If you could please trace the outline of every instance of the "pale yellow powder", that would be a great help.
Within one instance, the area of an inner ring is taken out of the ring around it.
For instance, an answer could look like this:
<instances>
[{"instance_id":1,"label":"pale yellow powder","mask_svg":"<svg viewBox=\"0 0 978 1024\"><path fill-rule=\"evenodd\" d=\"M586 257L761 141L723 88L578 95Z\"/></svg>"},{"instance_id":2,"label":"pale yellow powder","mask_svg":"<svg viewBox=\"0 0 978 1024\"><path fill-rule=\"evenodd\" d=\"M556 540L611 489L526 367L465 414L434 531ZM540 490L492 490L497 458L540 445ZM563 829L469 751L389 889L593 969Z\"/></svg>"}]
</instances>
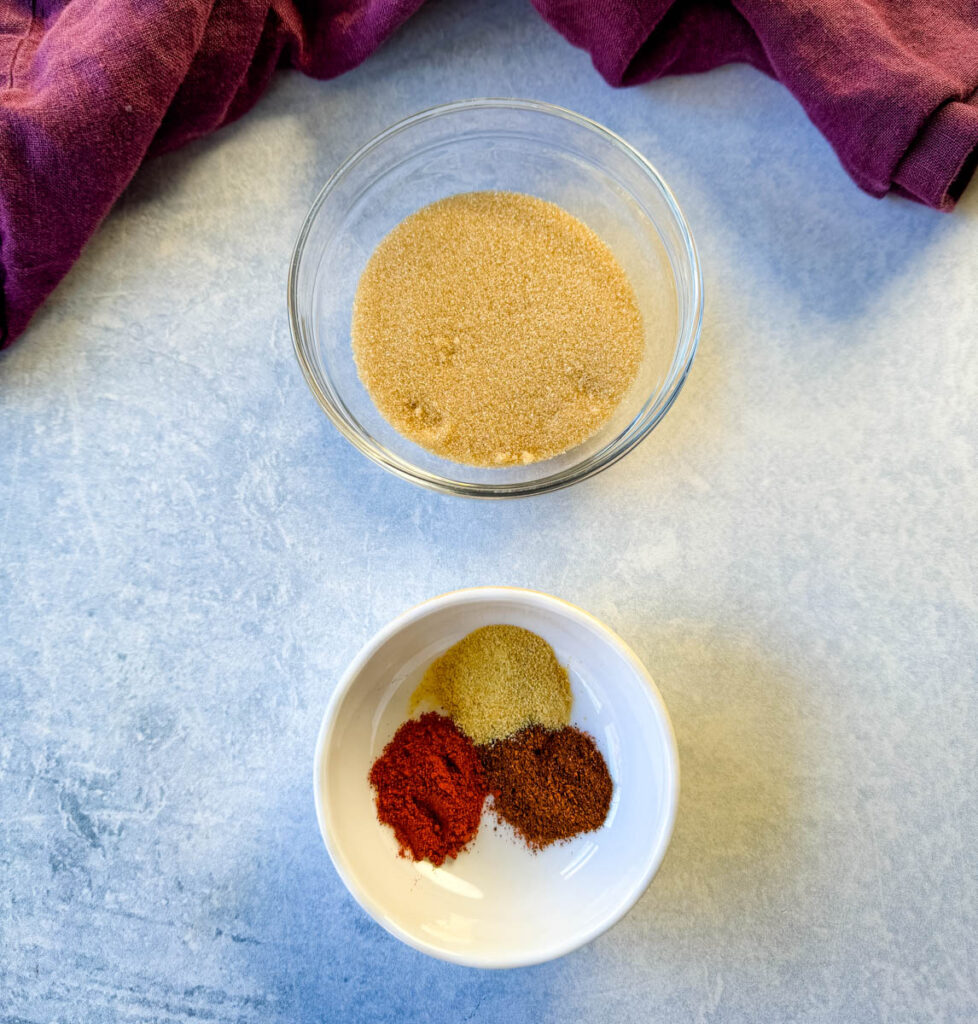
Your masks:
<instances>
[{"instance_id":1,"label":"pale yellow powder","mask_svg":"<svg viewBox=\"0 0 978 1024\"><path fill-rule=\"evenodd\" d=\"M556 730L570 723L572 695L567 671L560 665L551 646L534 632L512 625L494 625L474 630L431 664L411 698L410 709L412 714L422 703L442 708L475 743L481 744L505 737L528 725L537 724Z\"/></svg>"},{"instance_id":2,"label":"pale yellow powder","mask_svg":"<svg viewBox=\"0 0 978 1024\"><path fill-rule=\"evenodd\" d=\"M611 415L636 377L643 352L643 325L632 286L610 250L591 229L556 205L530 196L505 191L458 194L423 208L400 223L377 247L363 272L355 298L352 327L354 357L361 379L383 416L403 435L438 455L470 465L497 466L535 462L561 453L589 438Z\"/></svg>"}]
</instances>

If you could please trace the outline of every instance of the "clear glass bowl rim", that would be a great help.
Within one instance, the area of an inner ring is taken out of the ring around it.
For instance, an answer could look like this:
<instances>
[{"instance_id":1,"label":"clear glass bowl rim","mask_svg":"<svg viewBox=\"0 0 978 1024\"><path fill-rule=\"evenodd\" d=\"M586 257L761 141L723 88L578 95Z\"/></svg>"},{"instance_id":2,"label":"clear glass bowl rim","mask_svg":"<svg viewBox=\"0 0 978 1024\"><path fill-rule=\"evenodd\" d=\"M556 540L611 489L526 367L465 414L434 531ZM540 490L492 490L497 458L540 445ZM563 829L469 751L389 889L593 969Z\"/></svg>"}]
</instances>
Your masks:
<instances>
[{"instance_id":1,"label":"clear glass bowl rim","mask_svg":"<svg viewBox=\"0 0 978 1024\"><path fill-rule=\"evenodd\" d=\"M296 357L308 386L337 430L363 454L400 478L439 492L458 496L493 499L530 496L554 491L592 477L620 460L649 435L673 405L686 380L699 344L703 313L703 286L700 262L690 228L672 192L654 166L627 141L594 120L562 107L541 101L510 98L473 98L430 107L407 117L383 130L350 156L330 176L315 199L301 227L294 246L288 276L287 293L290 328ZM689 265L691 290L688 312L679 326L679 335L665 386L649 399L627 427L610 442L580 462L538 480L503 483L470 482L456 480L426 471L402 458L348 422L320 384L319 377L305 351L306 341L299 316L298 276L309 236L320 210L340 182L363 159L394 136L425 121L462 112L484 109L509 109L538 113L568 121L601 136L634 162L660 194L675 221Z\"/></svg>"}]
</instances>

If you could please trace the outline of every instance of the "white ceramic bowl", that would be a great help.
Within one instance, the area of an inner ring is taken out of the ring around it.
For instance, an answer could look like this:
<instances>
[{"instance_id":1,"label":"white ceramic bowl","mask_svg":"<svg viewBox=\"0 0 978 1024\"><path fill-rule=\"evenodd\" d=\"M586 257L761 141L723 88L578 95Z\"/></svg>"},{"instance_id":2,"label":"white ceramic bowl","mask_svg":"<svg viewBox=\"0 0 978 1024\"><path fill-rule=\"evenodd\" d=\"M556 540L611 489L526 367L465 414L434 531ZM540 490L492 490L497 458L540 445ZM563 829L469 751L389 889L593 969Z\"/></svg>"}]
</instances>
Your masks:
<instances>
[{"instance_id":1,"label":"white ceramic bowl","mask_svg":"<svg viewBox=\"0 0 978 1024\"><path fill-rule=\"evenodd\" d=\"M646 669L618 636L580 609L543 593L509 588L478 588L450 593L412 608L379 631L353 660L332 696L320 729L314 763L314 789L318 821L327 848L340 877L364 909L391 934L424 953L459 964L495 968L525 966L561 956L592 940L619 920L644 892L661 862L673 830L679 791L678 755L668 712ZM572 723L594 734L616 784L611 808L604 828L534 854L517 842L508 828L493 829L488 803L476 841L441 868L400 857L392 831L378 822L367 772L408 713L409 697L429 662L473 629L495 623L520 625L547 639L570 674L574 700Z\"/></svg>"}]
</instances>

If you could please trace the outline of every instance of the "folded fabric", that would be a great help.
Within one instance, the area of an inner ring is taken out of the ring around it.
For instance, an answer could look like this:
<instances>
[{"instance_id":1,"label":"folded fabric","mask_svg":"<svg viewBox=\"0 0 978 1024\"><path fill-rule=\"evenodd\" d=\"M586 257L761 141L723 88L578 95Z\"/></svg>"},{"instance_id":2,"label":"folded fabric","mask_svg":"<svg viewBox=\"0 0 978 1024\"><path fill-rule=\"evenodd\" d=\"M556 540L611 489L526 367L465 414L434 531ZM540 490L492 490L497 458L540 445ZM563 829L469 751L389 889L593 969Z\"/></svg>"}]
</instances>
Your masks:
<instances>
[{"instance_id":1,"label":"folded fabric","mask_svg":"<svg viewBox=\"0 0 978 1024\"><path fill-rule=\"evenodd\" d=\"M261 94L276 66L290 66L322 79L340 74L361 62L423 3L417 0L0 0L0 348L14 340L72 263L147 155L175 148L242 115ZM599 72L613 85L630 85L666 74L700 71L731 61L745 61L782 81L796 95L859 186L877 196L894 190L938 209L950 209L966 184L978 156L978 3L967 0L532 0L542 16L571 42L588 50Z\"/></svg>"},{"instance_id":2,"label":"folded fabric","mask_svg":"<svg viewBox=\"0 0 978 1024\"><path fill-rule=\"evenodd\" d=\"M571 42L589 51L597 69L611 85L632 85L668 74L703 71L729 62L745 62L780 80L800 102L817 128L822 132L855 182L875 197L894 191L937 209L950 210L965 187L978 162L978 2L974 0L677 0L532 0L541 14Z\"/></svg>"}]
</instances>

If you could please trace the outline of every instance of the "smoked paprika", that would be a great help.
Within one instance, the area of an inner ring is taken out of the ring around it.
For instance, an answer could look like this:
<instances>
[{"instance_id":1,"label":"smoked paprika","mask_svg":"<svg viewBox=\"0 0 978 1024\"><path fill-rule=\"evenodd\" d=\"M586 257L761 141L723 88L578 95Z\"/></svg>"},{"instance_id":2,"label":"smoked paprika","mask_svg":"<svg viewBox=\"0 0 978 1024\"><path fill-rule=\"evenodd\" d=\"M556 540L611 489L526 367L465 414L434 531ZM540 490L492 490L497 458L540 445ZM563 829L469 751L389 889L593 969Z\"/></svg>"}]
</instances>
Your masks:
<instances>
[{"instance_id":1,"label":"smoked paprika","mask_svg":"<svg viewBox=\"0 0 978 1024\"><path fill-rule=\"evenodd\" d=\"M485 776L474 744L449 718L433 711L402 724L371 768L369 780L374 789L378 819L393 829L401 854L417 861L427 860L437 867L456 856L476 834L487 789Z\"/></svg>"}]
</instances>

